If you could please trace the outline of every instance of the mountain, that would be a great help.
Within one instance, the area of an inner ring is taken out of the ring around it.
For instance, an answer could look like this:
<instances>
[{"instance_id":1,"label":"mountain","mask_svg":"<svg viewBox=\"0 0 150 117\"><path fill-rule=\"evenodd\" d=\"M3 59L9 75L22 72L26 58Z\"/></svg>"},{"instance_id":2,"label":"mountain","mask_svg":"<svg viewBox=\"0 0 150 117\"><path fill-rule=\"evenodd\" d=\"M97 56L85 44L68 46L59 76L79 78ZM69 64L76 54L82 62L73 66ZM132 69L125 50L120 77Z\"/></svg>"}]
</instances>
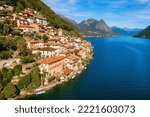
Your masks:
<instances>
[{"instance_id":1,"label":"mountain","mask_svg":"<svg viewBox=\"0 0 150 117\"><path fill-rule=\"evenodd\" d=\"M124 27L126 28L121 28L114 26L115 27L111 27L112 31L117 34L122 35L128 35L133 36L139 33L142 29L133 28L135 29L128 28Z\"/></svg>"},{"instance_id":2,"label":"mountain","mask_svg":"<svg viewBox=\"0 0 150 117\"><path fill-rule=\"evenodd\" d=\"M65 20L77 30L83 35L86 36L110 36L114 35L114 34L111 29L105 22L103 19L99 21L93 18L92 18L85 20L84 20L79 23L78 23L75 21L71 19L61 15L60 16Z\"/></svg>"},{"instance_id":3,"label":"mountain","mask_svg":"<svg viewBox=\"0 0 150 117\"><path fill-rule=\"evenodd\" d=\"M149 26L143 30L136 35L134 36L137 37L150 38L150 26Z\"/></svg>"},{"instance_id":4,"label":"mountain","mask_svg":"<svg viewBox=\"0 0 150 117\"><path fill-rule=\"evenodd\" d=\"M105 22L102 18L100 21L99 21L95 19L91 18L90 19L84 20L80 23L79 22L78 27L82 30L84 35L87 36L110 36L114 35L114 34L111 29Z\"/></svg>"},{"instance_id":5,"label":"mountain","mask_svg":"<svg viewBox=\"0 0 150 117\"><path fill-rule=\"evenodd\" d=\"M46 5L40 0L3 0L5 1L1 0L0 1L0 5L4 4L11 5L14 7L14 12L21 12L25 10L23 9L30 8L35 9L33 10L40 12L46 19L47 17L48 23L49 21L49 26L52 26L56 28L61 28L65 30L66 32L67 33L71 35L79 35L79 33L67 22L58 15Z\"/></svg>"},{"instance_id":6,"label":"mountain","mask_svg":"<svg viewBox=\"0 0 150 117\"><path fill-rule=\"evenodd\" d=\"M59 15L60 17L66 21L73 27L80 32L81 32L80 28L77 22L76 21L69 18L63 15Z\"/></svg>"}]
</instances>

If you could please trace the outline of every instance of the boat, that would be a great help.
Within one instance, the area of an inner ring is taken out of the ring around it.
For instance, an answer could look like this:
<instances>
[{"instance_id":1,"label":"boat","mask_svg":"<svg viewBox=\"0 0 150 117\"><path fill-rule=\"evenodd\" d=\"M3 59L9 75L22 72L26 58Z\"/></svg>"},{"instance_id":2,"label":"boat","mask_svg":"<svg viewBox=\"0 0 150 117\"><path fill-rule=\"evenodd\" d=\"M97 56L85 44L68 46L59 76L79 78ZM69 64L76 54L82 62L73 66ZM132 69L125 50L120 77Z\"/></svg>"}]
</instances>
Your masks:
<instances>
[{"instance_id":1,"label":"boat","mask_svg":"<svg viewBox=\"0 0 150 117\"><path fill-rule=\"evenodd\" d=\"M87 67L84 67L84 69L87 69Z\"/></svg>"},{"instance_id":2,"label":"boat","mask_svg":"<svg viewBox=\"0 0 150 117\"><path fill-rule=\"evenodd\" d=\"M72 76L72 79L76 78L74 77L76 76Z\"/></svg>"},{"instance_id":3,"label":"boat","mask_svg":"<svg viewBox=\"0 0 150 117\"><path fill-rule=\"evenodd\" d=\"M41 91L37 93L35 94L38 95L45 93L47 91Z\"/></svg>"}]
</instances>

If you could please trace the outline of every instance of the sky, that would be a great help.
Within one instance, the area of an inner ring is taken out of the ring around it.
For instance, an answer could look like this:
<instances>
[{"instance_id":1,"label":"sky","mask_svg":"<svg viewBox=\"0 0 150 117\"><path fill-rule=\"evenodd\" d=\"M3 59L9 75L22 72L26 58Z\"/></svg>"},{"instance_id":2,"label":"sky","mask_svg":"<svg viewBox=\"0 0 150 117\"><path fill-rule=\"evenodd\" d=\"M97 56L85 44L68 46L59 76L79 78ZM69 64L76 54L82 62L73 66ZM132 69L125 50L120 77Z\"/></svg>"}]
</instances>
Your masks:
<instances>
[{"instance_id":1,"label":"sky","mask_svg":"<svg viewBox=\"0 0 150 117\"><path fill-rule=\"evenodd\" d=\"M89 18L94 18L98 20L103 19L104 19L109 26L115 26L123 28L123 27L134 28L144 28L150 25L150 0L42 0L42 1L58 14L64 15L65 16L78 22L78 23Z\"/></svg>"}]
</instances>

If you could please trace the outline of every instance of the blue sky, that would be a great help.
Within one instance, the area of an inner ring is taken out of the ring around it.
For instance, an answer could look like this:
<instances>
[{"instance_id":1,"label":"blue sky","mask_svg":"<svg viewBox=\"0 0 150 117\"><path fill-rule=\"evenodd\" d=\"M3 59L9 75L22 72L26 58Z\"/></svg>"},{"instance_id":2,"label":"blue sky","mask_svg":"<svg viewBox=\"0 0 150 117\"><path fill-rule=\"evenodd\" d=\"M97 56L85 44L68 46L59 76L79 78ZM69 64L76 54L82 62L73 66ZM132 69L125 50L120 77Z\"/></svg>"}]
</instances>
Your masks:
<instances>
[{"instance_id":1,"label":"blue sky","mask_svg":"<svg viewBox=\"0 0 150 117\"><path fill-rule=\"evenodd\" d=\"M45 3L53 10L58 14L60 14L72 19L78 22L82 21L82 20L90 18L94 18L98 20L103 19L104 19L109 26L127 27L132 28L144 28L150 25L150 0L41 0Z\"/></svg>"}]
</instances>

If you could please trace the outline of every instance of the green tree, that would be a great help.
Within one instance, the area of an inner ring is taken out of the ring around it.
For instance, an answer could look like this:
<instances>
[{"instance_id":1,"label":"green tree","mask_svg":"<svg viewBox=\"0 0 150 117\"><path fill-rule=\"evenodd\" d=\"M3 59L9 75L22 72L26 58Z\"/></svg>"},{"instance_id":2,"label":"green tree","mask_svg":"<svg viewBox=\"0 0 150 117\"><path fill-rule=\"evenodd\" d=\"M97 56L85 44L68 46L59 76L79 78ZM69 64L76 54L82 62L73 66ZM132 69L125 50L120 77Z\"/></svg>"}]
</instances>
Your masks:
<instances>
[{"instance_id":1,"label":"green tree","mask_svg":"<svg viewBox=\"0 0 150 117\"><path fill-rule=\"evenodd\" d=\"M21 57L21 63L25 64L26 63L30 63L35 62L35 60L33 56L24 56L26 57Z\"/></svg>"},{"instance_id":2,"label":"green tree","mask_svg":"<svg viewBox=\"0 0 150 117\"><path fill-rule=\"evenodd\" d=\"M12 5L16 5L16 4L18 0L5 0L6 2L6 4Z\"/></svg>"},{"instance_id":3,"label":"green tree","mask_svg":"<svg viewBox=\"0 0 150 117\"><path fill-rule=\"evenodd\" d=\"M12 35L15 36L21 36L20 32L18 31L12 31Z\"/></svg>"},{"instance_id":4,"label":"green tree","mask_svg":"<svg viewBox=\"0 0 150 117\"><path fill-rule=\"evenodd\" d=\"M9 80L9 81L13 78L14 74L12 69L9 69L4 67L3 69L2 67L2 74L4 78Z\"/></svg>"},{"instance_id":5,"label":"green tree","mask_svg":"<svg viewBox=\"0 0 150 117\"><path fill-rule=\"evenodd\" d=\"M0 73L0 82L4 81L3 80L3 76L1 72Z\"/></svg>"},{"instance_id":6,"label":"green tree","mask_svg":"<svg viewBox=\"0 0 150 117\"><path fill-rule=\"evenodd\" d=\"M14 68L14 75L20 75L22 71L22 65L18 64L20 65L16 65Z\"/></svg>"},{"instance_id":7,"label":"green tree","mask_svg":"<svg viewBox=\"0 0 150 117\"><path fill-rule=\"evenodd\" d=\"M2 93L0 93L0 100L4 100L5 98L4 94Z\"/></svg>"},{"instance_id":8,"label":"green tree","mask_svg":"<svg viewBox=\"0 0 150 117\"><path fill-rule=\"evenodd\" d=\"M6 24L4 24L3 29L3 33L6 34L10 33L11 27L10 29L10 25Z\"/></svg>"},{"instance_id":9,"label":"green tree","mask_svg":"<svg viewBox=\"0 0 150 117\"><path fill-rule=\"evenodd\" d=\"M3 85L0 81L0 92L1 92L3 88Z\"/></svg>"},{"instance_id":10,"label":"green tree","mask_svg":"<svg viewBox=\"0 0 150 117\"><path fill-rule=\"evenodd\" d=\"M7 76L6 79L7 77L10 82L12 78L13 78L14 74L14 73L13 69L9 69L8 74L7 72Z\"/></svg>"},{"instance_id":11,"label":"green tree","mask_svg":"<svg viewBox=\"0 0 150 117\"><path fill-rule=\"evenodd\" d=\"M44 41L45 42L47 42L49 38L48 36L44 34L42 38Z\"/></svg>"},{"instance_id":12,"label":"green tree","mask_svg":"<svg viewBox=\"0 0 150 117\"><path fill-rule=\"evenodd\" d=\"M7 74L9 71L9 69L5 67L3 67L2 70L2 74L4 78L7 78Z\"/></svg>"},{"instance_id":13,"label":"green tree","mask_svg":"<svg viewBox=\"0 0 150 117\"><path fill-rule=\"evenodd\" d=\"M8 79L4 79L2 82L3 87L6 87L7 85L10 81Z\"/></svg>"},{"instance_id":14,"label":"green tree","mask_svg":"<svg viewBox=\"0 0 150 117\"><path fill-rule=\"evenodd\" d=\"M4 89L2 92L4 94L5 98L12 98L16 96L17 96L17 89L13 84L9 83Z\"/></svg>"},{"instance_id":15,"label":"green tree","mask_svg":"<svg viewBox=\"0 0 150 117\"><path fill-rule=\"evenodd\" d=\"M22 77L19 81L17 85L17 87L21 90L22 89L26 89L29 84L31 83L31 79L29 75L25 75L27 76Z\"/></svg>"},{"instance_id":16,"label":"green tree","mask_svg":"<svg viewBox=\"0 0 150 117\"><path fill-rule=\"evenodd\" d=\"M12 58L12 52L8 51L1 51L0 54L0 59L7 59Z\"/></svg>"},{"instance_id":17,"label":"green tree","mask_svg":"<svg viewBox=\"0 0 150 117\"><path fill-rule=\"evenodd\" d=\"M38 85L39 87L41 83L40 72L39 74L39 69L40 68L36 67L30 72L31 80L32 83L34 88L38 87Z\"/></svg>"},{"instance_id":18,"label":"green tree","mask_svg":"<svg viewBox=\"0 0 150 117\"><path fill-rule=\"evenodd\" d=\"M0 1L0 6L6 5L5 4L5 2L4 1Z\"/></svg>"}]
</instances>

